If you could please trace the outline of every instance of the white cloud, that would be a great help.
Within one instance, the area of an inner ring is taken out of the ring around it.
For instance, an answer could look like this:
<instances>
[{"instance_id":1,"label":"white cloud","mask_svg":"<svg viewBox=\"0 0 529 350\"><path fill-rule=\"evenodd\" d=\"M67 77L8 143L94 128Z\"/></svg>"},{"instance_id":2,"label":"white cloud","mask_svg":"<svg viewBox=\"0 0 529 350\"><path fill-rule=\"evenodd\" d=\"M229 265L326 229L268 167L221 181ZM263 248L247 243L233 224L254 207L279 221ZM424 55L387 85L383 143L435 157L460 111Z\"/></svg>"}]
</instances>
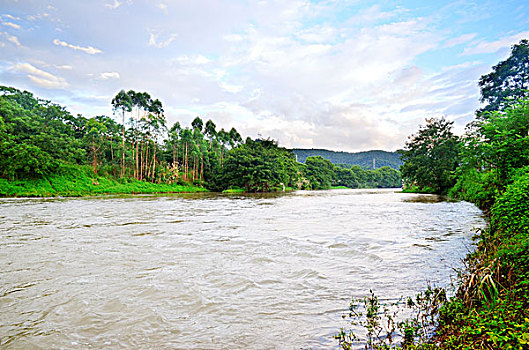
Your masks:
<instances>
[{"instance_id":1,"label":"white cloud","mask_svg":"<svg viewBox=\"0 0 529 350\"><path fill-rule=\"evenodd\" d=\"M59 46L67 47L77 51L81 51L91 55L102 53L103 51L99 49L95 48L91 46L86 47L82 47L77 45L70 44L66 42L62 41L58 39L56 39L52 42L56 45Z\"/></svg>"},{"instance_id":2,"label":"white cloud","mask_svg":"<svg viewBox=\"0 0 529 350\"><path fill-rule=\"evenodd\" d=\"M212 62L208 58L202 55L189 56L187 55L182 55L177 57L177 61L181 64L188 65L202 65Z\"/></svg>"},{"instance_id":3,"label":"white cloud","mask_svg":"<svg viewBox=\"0 0 529 350\"><path fill-rule=\"evenodd\" d=\"M22 46L18 38L17 37L6 32L0 32L0 36L4 36L7 40L13 44L18 47L22 47Z\"/></svg>"},{"instance_id":4,"label":"white cloud","mask_svg":"<svg viewBox=\"0 0 529 350\"><path fill-rule=\"evenodd\" d=\"M296 34L296 37L307 42L316 43L326 43L331 42L335 40L338 34L338 30L330 25L320 25L322 26L317 26L309 28L306 28Z\"/></svg>"},{"instance_id":5,"label":"white cloud","mask_svg":"<svg viewBox=\"0 0 529 350\"><path fill-rule=\"evenodd\" d=\"M12 20L21 20L21 18L20 17L16 17L9 14L4 14L6 15L2 15L2 17L6 17Z\"/></svg>"},{"instance_id":6,"label":"white cloud","mask_svg":"<svg viewBox=\"0 0 529 350\"><path fill-rule=\"evenodd\" d=\"M164 40L160 40L158 39L160 35L158 34L150 33L150 36L148 45L151 46L158 48L164 48L168 46L178 35L175 33L171 34Z\"/></svg>"},{"instance_id":7,"label":"white cloud","mask_svg":"<svg viewBox=\"0 0 529 350\"><path fill-rule=\"evenodd\" d=\"M462 55L486 54L495 53L501 49L510 47L511 45L516 44L521 40L529 37L529 31L525 31L494 41L481 41L473 46L465 48Z\"/></svg>"},{"instance_id":8,"label":"white cloud","mask_svg":"<svg viewBox=\"0 0 529 350\"><path fill-rule=\"evenodd\" d=\"M114 79L119 79L120 77L119 73L117 72L104 72L99 75L99 79L105 80Z\"/></svg>"},{"instance_id":9,"label":"white cloud","mask_svg":"<svg viewBox=\"0 0 529 350\"><path fill-rule=\"evenodd\" d=\"M11 69L22 73L26 73L28 78L37 85L46 88L50 88L59 89L64 88L69 85L63 78L57 77L50 73L42 70L27 63L22 63L14 65Z\"/></svg>"},{"instance_id":10,"label":"white cloud","mask_svg":"<svg viewBox=\"0 0 529 350\"><path fill-rule=\"evenodd\" d=\"M168 14L168 9L167 5L163 3L160 3L155 6L160 9L160 10L166 14Z\"/></svg>"},{"instance_id":11,"label":"white cloud","mask_svg":"<svg viewBox=\"0 0 529 350\"><path fill-rule=\"evenodd\" d=\"M475 38L476 37L476 33L468 33L470 34L465 34L448 40L445 42L444 47L449 48L466 43Z\"/></svg>"},{"instance_id":12,"label":"white cloud","mask_svg":"<svg viewBox=\"0 0 529 350\"><path fill-rule=\"evenodd\" d=\"M60 69L68 70L72 70L74 68L70 65L55 65L55 68Z\"/></svg>"},{"instance_id":13,"label":"white cloud","mask_svg":"<svg viewBox=\"0 0 529 350\"><path fill-rule=\"evenodd\" d=\"M21 27L20 25L10 22L2 22L3 25L11 27L15 29L20 29Z\"/></svg>"},{"instance_id":14,"label":"white cloud","mask_svg":"<svg viewBox=\"0 0 529 350\"><path fill-rule=\"evenodd\" d=\"M244 36L240 34L227 34L229 35L224 35L222 39L228 42L236 43L244 40Z\"/></svg>"},{"instance_id":15,"label":"white cloud","mask_svg":"<svg viewBox=\"0 0 529 350\"><path fill-rule=\"evenodd\" d=\"M113 0L113 3L106 3L105 6L106 7L111 9L115 9L119 7L119 6L123 3L117 0Z\"/></svg>"}]
</instances>

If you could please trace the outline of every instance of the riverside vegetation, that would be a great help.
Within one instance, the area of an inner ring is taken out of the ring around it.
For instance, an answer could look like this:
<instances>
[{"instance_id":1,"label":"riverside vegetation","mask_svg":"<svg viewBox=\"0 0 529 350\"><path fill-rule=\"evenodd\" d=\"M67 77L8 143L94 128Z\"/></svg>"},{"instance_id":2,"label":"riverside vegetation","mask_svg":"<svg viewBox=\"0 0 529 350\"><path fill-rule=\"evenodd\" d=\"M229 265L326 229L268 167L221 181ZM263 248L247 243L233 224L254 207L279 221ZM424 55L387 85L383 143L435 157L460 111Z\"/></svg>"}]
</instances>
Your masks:
<instances>
[{"instance_id":1,"label":"riverside vegetation","mask_svg":"<svg viewBox=\"0 0 529 350\"><path fill-rule=\"evenodd\" d=\"M529 41L523 40L518 44L513 46L510 57L492 68L492 72L482 77L479 82L482 98L486 105L468 126L465 134L459 138L451 132L452 123L442 119L429 119L417 134L411 136L401 153L404 161L401 169L405 190L441 194L473 202L489 216L491 224L476 235L477 247L465 260L466 268L459 272L459 287L454 297L447 300L445 290L429 288L404 304L411 308L412 317L397 322L397 315L404 305L384 305L373 293L365 298L352 301L349 316L353 325L363 327L366 332L362 339L352 331L342 330L336 337L344 350L363 344L366 348L379 349L395 348L416 349L529 349L529 90ZM397 343L398 335L402 341Z\"/></svg>"},{"instance_id":2,"label":"riverside vegetation","mask_svg":"<svg viewBox=\"0 0 529 350\"><path fill-rule=\"evenodd\" d=\"M270 139L244 140L236 129L218 130L212 120L205 122L197 116L188 127L182 127L178 121L167 128L162 102L145 92L121 91L111 101L115 113L121 124L109 116L84 117L71 115L63 106L35 97L32 93L9 87L0 87L0 196L76 196L102 194L211 191L242 192L264 192L290 189L328 189L333 186L360 187L401 187L400 172L386 166L375 170L366 170L360 167L338 166L320 157L309 157L304 164L296 162L294 154Z\"/></svg>"}]
</instances>

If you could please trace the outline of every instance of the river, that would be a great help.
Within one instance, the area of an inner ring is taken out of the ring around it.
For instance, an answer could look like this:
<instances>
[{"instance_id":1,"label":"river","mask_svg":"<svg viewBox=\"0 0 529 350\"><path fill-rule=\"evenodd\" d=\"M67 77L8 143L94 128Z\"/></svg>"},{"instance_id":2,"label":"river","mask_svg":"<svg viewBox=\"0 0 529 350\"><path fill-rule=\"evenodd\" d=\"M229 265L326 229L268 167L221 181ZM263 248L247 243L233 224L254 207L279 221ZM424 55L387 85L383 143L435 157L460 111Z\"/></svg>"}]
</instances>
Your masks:
<instances>
[{"instance_id":1,"label":"river","mask_svg":"<svg viewBox=\"0 0 529 350\"><path fill-rule=\"evenodd\" d=\"M436 196L396 193L392 190L332 190L328 191L300 191L286 194L261 196L189 195L30 199L14 198L0 200L0 347L8 349L164 348L175 349L201 348L208 349L246 348L263 349L337 348L337 343L332 337L345 323L341 317L352 298L366 295L371 288L380 296L395 298L421 290L429 283L446 287L450 282L453 272L472 245L473 228L486 225L481 211L467 202L439 201Z\"/></svg>"}]
</instances>

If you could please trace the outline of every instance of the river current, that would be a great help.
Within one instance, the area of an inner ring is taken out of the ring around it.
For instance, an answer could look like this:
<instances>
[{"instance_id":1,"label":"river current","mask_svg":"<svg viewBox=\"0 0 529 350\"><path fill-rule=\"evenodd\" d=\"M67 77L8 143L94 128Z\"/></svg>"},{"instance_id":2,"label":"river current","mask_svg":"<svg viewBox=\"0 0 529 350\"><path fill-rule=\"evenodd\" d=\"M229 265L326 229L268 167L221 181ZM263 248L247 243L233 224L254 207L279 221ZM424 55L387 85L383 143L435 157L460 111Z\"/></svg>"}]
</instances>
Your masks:
<instances>
[{"instance_id":1,"label":"river current","mask_svg":"<svg viewBox=\"0 0 529 350\"><path fill-rule=\"evenodd\" d=\"M257 196L189 195L35 199L0 199L0 347L8 349L77 349L96 348L189 349L269 349L338 348L333 336L346 324L342 317L352 297L366 296L371 288L377 295L391 299L414 294L429 283L438 286L449 286L453 271L472 247L473 229L485 225L481 212L470 203L441 201L436 196L396 193L392 190L333 190L329 191L302 191L278 195Z\"/></svg>"}]
</instances>

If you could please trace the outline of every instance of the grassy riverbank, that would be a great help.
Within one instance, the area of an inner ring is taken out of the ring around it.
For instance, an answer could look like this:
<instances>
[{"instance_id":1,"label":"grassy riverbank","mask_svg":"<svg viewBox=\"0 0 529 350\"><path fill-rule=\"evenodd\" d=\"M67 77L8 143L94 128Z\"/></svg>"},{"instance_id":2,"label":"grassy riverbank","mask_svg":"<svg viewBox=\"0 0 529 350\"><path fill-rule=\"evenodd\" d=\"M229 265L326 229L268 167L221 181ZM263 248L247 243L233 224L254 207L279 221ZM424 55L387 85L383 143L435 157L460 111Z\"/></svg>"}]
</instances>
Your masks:
<instances>
[{"instance_id":1,"label":"grassy riverbank","mask_svg":"<svg viewBox=\"0 0 529 350\"><path fill-rule=\"evenodd\" d=\"M63 196L72 197L87 196L109 194L139 194L162 193L179 193L208 192L205 188L189 184L160 184L132 179L115 179L110 176L98 176L94 177L89 167L83 166L63 166L60 172L40 179L11 181L4 179L0 179L0 196L5 197L46 197Z\"/></svg>"},{"instance_id":2,"label":"grassy riverbank","mask_svg":"<svg viewBox=\"0 0 529 350\"><path fill-rule=\"evenodd\" d=\"M461 284L457 294L440 309L438 334L437 338L443 348L480 349L529 349L529 167L525 167L514 179L504 192L496 197L489 213L490 219L490 226L479 234L478 249L467 258L468 269L461 275ZM466 199L475 201L479 197Z\"/></svg>"}]
</instances>

